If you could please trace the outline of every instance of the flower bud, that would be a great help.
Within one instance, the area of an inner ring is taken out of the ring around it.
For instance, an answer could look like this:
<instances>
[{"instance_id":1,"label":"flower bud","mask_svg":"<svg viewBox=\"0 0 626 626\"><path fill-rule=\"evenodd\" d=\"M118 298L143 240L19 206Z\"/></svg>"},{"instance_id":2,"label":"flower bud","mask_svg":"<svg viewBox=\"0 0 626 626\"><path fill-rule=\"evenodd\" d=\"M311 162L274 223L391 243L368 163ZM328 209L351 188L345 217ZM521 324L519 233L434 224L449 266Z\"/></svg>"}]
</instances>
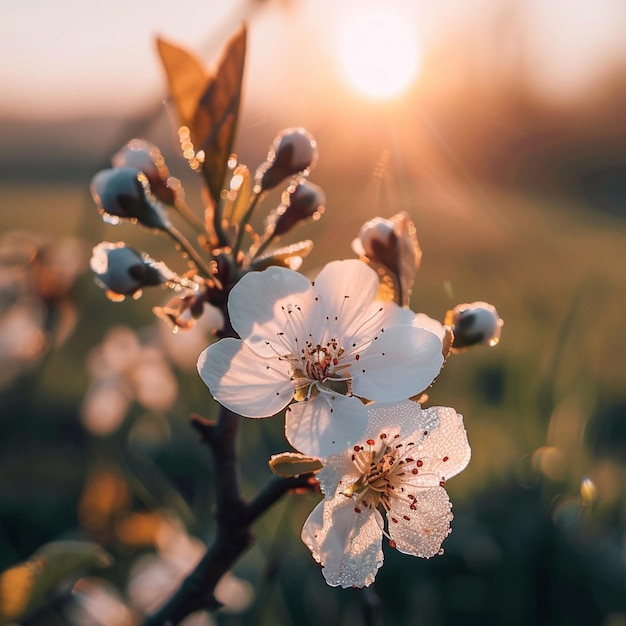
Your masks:
<instances>
[{"instance_id":1,"label":"flower bud","mask_svg":"<svg viewBox=\"0 0 626 626\"><path fill-rule=\"evenodd\" d=\"M381 282L381 291L388 292L382 299L390 299L402 306L408 306L415 275L421 263L421 251L416 234L416 229L408 214L403 211L387 219L376 217L363 224L358 237L352 241L352 249L363 260L367 262L378 271ZM390 282L385 273L391 273L392 277Z\"/></svg>"},{"instance_id":2,"label":"flower bud","mask_svg":"<svg viewBox=\"0 0 626 626\"><path fill-rule=\"evenodd\" d=\"M316 163L318 154L317 144L313 136L303 128L291 128L283 131L276 137L268 153L266 162L259 166L256 175L256 181L262 190L268 190L273 188L286 178L299 174L307 175L310 170Z\"/></svg>"},{"instance_id":3,"label":"flower bud","mask_svg":"<svg viewBox=\"0 0 626 626\"><path fill-rule=\"evenodd\" d=\"M474 303L457 305L452 311L447 312L445 324L451 326L454 333L453 349L460 349L479 344L494 346L499 342L502 327L504 323L494 306L485 302L472 302Z\"/></svg>"},{"instance_id":4,"label":"flower bud","mask_svg":"<svg viewBox=\"0 0 626 626\"><path fill-rule=\"evenodd\" d=\"M385 219L380 217L376 217L368 221L361 227L358 238L353 243L353 248L358 254L392 269L397 265L396 254L397 237L394 232L394 223L389 219Z\"/></svg>"},{"instance_id":5,"label":"flower bud","mask_svg":"<svg viewBox=\"0 0 626 626\"><path fill-rule=\"evenodd\" d=\"M316 220L320 218L325 209L326 198L322 189L318 186L303 180L297 185L293 191L284 193L284 202L277 208L275 216L275 222L273 234L276 236L280 236L291 230L294 226L300 222L310 219Z\"/></svg>"},{"instance_id":6,"label":"flower bud","mask_svg":"<svg viewBox=\"0 0 626 626\"><path fill-rule=\"evenodd\" d=\"M117 168L126 167L136 168L144 173L148 180L152 192L160 201L172 205L177 197L174 189L169 186L170 174L164 158L158 147L144 139L132 139L112 157L112 165ZM176 182L176 179L171 179Z\"/></svg>"},{"instance_id":7,"label":"flower bud","mask_svg":"<svg viewBox=\"0 0 626 626\"><path fill-rule=\"evenodd\" d=\"M119 296L139 296L143 287L162 285L174 279L175 275L165 264L157 262L141 252L127 246L122 242L115 243L101 242L93 250L90 266L96 277L97 282L111 293L112 297Z\"/></svg>"},{"instance_id":8,"label":"flower bud","mask_svg":"<svg viewBox=\"0 0 626 626\"><path fill-rule=\"evenodd\" d=\"M121 167L112 169L102 170L93 177L91 184L91 193L100 210L104 214L105 220L116 225L121 220L128 220L138 222L146 227L167 231L171 225L163 209L152 197L148 180L145 174L136 168L128 167Z\"/></svg>"}]
</instances>

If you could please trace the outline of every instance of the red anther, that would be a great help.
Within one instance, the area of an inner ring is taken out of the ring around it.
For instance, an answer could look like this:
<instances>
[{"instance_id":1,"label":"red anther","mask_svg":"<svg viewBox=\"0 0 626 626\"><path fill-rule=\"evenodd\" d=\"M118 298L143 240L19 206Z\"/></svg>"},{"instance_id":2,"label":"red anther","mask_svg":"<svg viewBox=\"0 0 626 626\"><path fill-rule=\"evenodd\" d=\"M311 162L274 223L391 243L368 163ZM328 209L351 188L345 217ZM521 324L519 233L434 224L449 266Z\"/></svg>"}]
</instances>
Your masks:
<instances>
[{"instance_id":1,"label":"red anther","mask_svg":"<svg viewBox=\"0 0 626 626\"><path fill-rule=\"evenodd\" d=\"M443 462L447 462L449 459L449 457L448 456L444 456L442 460Z\"/></svg>"},{"instance_id":2,"label":"red anther","mask_svg":"<svg viewBox=\"0 0 626 626\"><path fill-rule=\"evenodd\" d=\"M423 465L423 461L420 459L419 458L416 462L417 467L422 467Z\"/></svg>"},{"instance_id":3,"label":"red anther","mask_svg":"<svg viewBox=\"0 0 626 626\"><path fill-rule=\"evenodd\" d=\"M375 445L375 441L372 439L368 439L366 443L370 446L374 446Z\"/></svg>"}]
</instances>

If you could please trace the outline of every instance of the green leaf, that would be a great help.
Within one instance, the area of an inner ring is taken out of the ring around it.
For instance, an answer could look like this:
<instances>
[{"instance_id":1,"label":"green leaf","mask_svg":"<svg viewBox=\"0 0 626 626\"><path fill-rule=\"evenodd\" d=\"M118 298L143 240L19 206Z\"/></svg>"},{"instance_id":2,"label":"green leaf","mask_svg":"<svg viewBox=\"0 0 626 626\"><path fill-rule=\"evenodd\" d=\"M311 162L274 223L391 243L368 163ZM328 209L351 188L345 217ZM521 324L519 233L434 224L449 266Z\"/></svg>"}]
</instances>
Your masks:
<instances>
[{"instance_id":1,"label":"green leaf","mask_svg":"<svg viewBox=\"0 0 626 626\"><path fill-rule=\"evenodd\" d=\"M60 541L45 544L27 560L11 567L0 574L0 624L7 624L26 617L38 609L48 601L60 583L72 576L77 577L85 571L94 567L108 567L111 563L111 557L98 545L90 542L70 541Z\"/></svg>"},{"instance_id":2,"label":"green leaf","mask_svg":"<svg viewBox=\"0 0 626 626\"><path fill-rule=\"evenodd\" d=\"M323 466L320 460L314 457L310 457L300 453L292 452L286 452L271 456L269 463L270 469L276 474L284 478L289 478L308 473L319 471Z\"/></svg>"}]
</instances>

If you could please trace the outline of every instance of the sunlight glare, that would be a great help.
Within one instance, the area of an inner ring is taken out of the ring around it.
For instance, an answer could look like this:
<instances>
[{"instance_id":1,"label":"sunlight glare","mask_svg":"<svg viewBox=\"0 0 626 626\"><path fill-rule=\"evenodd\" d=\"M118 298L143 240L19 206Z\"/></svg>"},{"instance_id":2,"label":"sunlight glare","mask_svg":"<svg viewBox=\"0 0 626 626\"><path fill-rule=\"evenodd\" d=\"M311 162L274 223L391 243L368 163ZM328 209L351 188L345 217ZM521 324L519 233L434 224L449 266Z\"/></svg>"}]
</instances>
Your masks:
<instances>
[{"instance_id":1,"label":"sunlight glare","mask_svg":"<svg viewBox=\"0 0 626 626\"><path fill-rule=\"evenodd\" d=\"M363 13L342 22L339 37L339 56L346 77L353 87L367 95L377 98L388 98L398 95L408 87L414 78L418 68L419 54L415 33L406 19L389 9L380 9Z\"/></svg>"}]
</instances>

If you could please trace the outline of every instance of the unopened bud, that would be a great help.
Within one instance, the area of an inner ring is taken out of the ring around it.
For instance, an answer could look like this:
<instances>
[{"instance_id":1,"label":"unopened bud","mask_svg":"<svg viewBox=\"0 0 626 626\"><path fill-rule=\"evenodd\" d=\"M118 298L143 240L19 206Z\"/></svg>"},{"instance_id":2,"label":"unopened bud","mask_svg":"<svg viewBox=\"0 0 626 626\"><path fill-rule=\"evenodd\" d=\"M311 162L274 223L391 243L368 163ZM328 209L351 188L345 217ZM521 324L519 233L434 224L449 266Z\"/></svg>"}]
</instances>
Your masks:
<instances>
[{"instance_id":1,"label":"unopened bud","mask_svg":"<svg viewBox=\"0 0 626 626\"><path fill-rule=\"evenodd\" d=\"M140 295L142 288L162 285L172 280L176 276L165 264L155 261L143 253L127 246L122 242L115 243L101 242L93 250L90 266L99 284L113 294L124 296Z\"/></svg>"},{"instance_id":2,"label":"unopened bud","mask_svg":"<svg viewBox=\"0 0 626 626\"><path fill-rule=\"evenodd\" d=\"M397 237L394 232L395 225L393 221L379 217L368 221L361 227L358 238L353 243L353 248L358 254L392 269L397 265Z\"/></svg>"},{"instance_id":3,"label":"unopened bud","mask_svg":"<svg viewBox=\"0 0 626 626\"><path fill-rule=\"evenodd\" d=\"M276 209L275 224L273 235L280 236L291 230L298 223L309 219L318 220L325 211L326 196L319 186L302 180L291 193L287 192L284 195L284 202Z\"/></svg>"},{"instance_id":4,"label":"unopened bud","mask_svg":"<svg viewBox=\"0 0 626 626\"><path fill-rule=\"evenodd\" d=\"M315 164L318 156L317 144L313 136L303 128L291 128L283 131L277 136L269 150L266 161L258 169L256 175L257 184L264 190L272 189L285 179L299 174L306 175Z\"/></svg>"},{"instance_id":5,"label":"unopened bud","mask_svg":"<svg viewBox=\"0 0 626 626\"><path fill-rule=\"evenodd\" d=\"M445 324L451 326L454 333L453 349L460 349L479 344L494 346L499 342L502 327L504 323L494 306L485 302L472 302L474 303L457 305L452 311L447 312Z\"/></svg>"},{"instance_id":6,"label":"unopened bud","mask_svg":"<svg viewBox=\"0 0 626 626\"><path fill-rule=\"evenodd\" d=\"M122 220L128 220L139 223L146 227L166 231L170 228L170 224L163 208L151 195L149 182L145 174L138 169L130 167L121 167L99 171L93 178L91 184L91 193L106 221L115 224Z\"/></svg>"},{"instance_id":7,"label":"unopened bud","mask_svg":"<svg viewBox=\"0 0 626 626\"><path fill-rule=\"evenodd\" d=\"M407 212L401 212L388 219L377 217L368 221L362 226L358 237L352 241L352 248L356 254L375 268L379 270L383 299L390 299L402 306L408 306L415 275L421 261L421 251L417 238L415 227ZM384 272L392 273L393 278L390 283Z\"/></svg>"},{"instance_id":8,"label":"unopened bud","mask_svg":"<svg viewBox=\"0 0 626 626\"><path fill-rule=\"evenodd\" d=\"M113 156L112 163L115 168L130 167L142 171L148 179L151 191L159 200L167 204L173 204L176 198L176 194L173 188L168 185L172 181L178 183L177 179L171 178L166 162L159 148L146 140L136 138L130 141Z\"/></svg>"}]
</instances>

